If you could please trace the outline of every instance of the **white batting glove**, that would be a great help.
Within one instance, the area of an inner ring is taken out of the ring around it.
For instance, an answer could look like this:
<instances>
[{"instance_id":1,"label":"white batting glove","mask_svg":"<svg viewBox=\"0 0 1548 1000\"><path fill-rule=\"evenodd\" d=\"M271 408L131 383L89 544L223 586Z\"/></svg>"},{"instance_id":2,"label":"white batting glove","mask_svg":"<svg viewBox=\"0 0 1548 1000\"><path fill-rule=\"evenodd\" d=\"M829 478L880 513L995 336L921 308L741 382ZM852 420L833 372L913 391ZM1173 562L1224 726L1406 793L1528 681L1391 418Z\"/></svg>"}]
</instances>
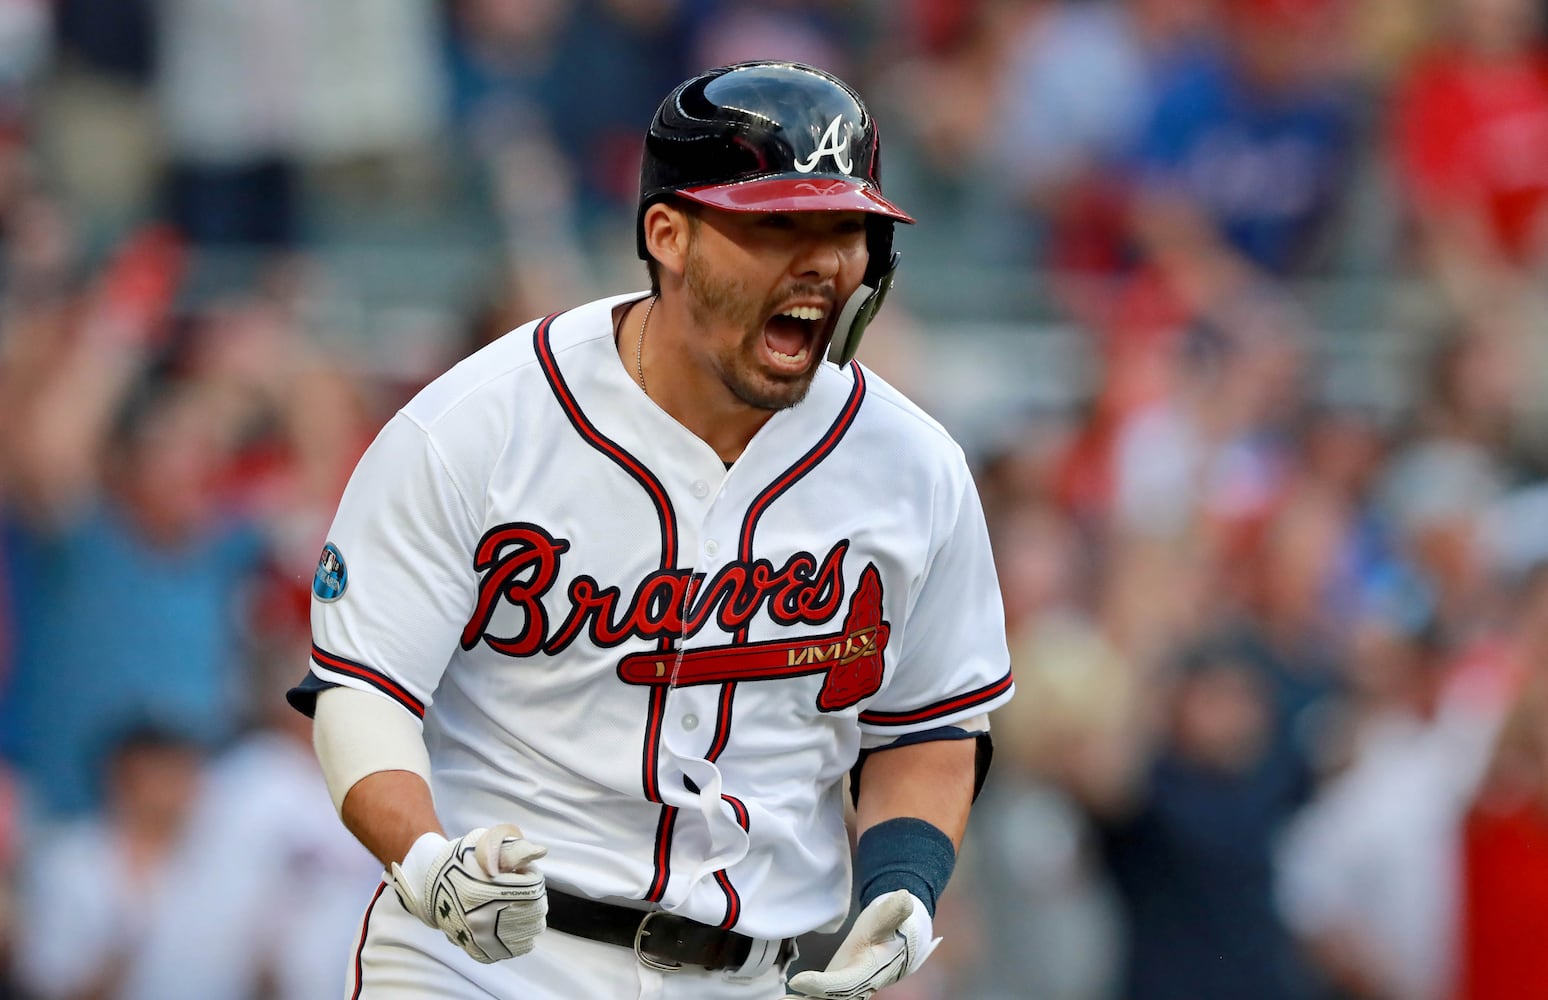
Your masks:
<instances>
[{"instance_id":1,"label":"white batting glove","mask_svg":"<svg viewBox=\"0 0 1548 1000\"><path fill-rule=\"evenodd\" d=\"M861 912L825 970L801 972L790 980L789 986L800 993L787 995L786 1000L857 1000L870 997L879 989L895 983L920 968L942 939L932 937L932 920L923 903L906 889L899 889L877 897Z\"/></svg>"},{"instance_id":2,"label":"white batting glove","mask_svg":"<svg viewBox=\"0 0 1548 1000\"><path fill-rule=\"evenodd\" d=\"M404 906L427 925L438 929L473 958L485 964L526 954L533 949L535 937L546 927L547 899L545 877L530 864L547 853L546 848L528 842L514 824L476 829L451 842L437 833L426 833L414 843L404 860L391 866L391 882Z\"/></svg>"}]
</instances>

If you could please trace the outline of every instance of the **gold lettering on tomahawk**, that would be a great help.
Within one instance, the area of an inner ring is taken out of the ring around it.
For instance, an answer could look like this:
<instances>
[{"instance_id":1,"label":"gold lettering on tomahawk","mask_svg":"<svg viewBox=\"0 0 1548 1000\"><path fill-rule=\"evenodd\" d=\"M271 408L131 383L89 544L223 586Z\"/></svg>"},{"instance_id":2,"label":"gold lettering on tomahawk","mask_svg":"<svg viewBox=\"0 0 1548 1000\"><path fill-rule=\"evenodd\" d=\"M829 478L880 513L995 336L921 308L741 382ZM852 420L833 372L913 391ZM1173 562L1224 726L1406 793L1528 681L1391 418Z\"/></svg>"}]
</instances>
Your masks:
<instances>
[{"instance_id":1,"label":"gold lettering on tomahawk","mask_svg":"<svg viewBox=\"0 0 1548 1000\"><path fill-rule=\"evenodd\" d=\"M833 661L842 666L865 657L877 655L876 626L868 626L835 642L801 647L788 650L787 667L796 667Z\"/></svg>"},{"instance_id":2,"label":"gold lettering on tomahawk","mask_svg":"<svg viewBox=\"0 0 1548 1000\"><path fill-rule=\"evenodd\" d=\"M819 646L809 646L788 650L788 657L787 666L794 667L807 665L809 663L819 663L837 658L844 642L835 642Z\"/></svg>"}]
</instances>

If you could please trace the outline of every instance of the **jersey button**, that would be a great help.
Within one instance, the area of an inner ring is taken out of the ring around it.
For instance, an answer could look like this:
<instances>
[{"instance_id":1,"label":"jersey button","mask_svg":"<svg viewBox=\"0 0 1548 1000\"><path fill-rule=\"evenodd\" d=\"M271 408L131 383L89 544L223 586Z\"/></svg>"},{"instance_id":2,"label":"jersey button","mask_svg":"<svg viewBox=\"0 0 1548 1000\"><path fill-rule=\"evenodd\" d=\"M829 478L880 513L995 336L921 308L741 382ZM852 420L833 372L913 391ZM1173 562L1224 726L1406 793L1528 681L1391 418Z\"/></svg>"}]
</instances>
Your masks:
<instances>
[{"instance_id":1,"label":"jersey button","mask_svg":"<svg viewBox=\"0 0 1548 1000\"><path fill-rule=\"evenodd\" d=\"M719 546L717 541L713 539L705 540L704 547L704 552L712 557L718 553Z\"/></svg>"},{"instance_id":2,"label":"jersey button","mask_svg":"<svg viewBox=\"0 0 1548 1000\"><path fill-rule=\"evenodd\" d=\"M685 730L691 731L697 728L699 721L698 717L692 713L688 713L682 717L682 725Z\"/></svg>"},{"instance_id":3,"label":"jersey button","mask_svg":"<svg viewBox=\"0 0 1548 1000\"><path fill-rule=\"evenodd\" d=\"M708 495L709 491L709 487L708 483L702 480L697 480L692 483L691 490L694 497L702 499Z\"/></svg>"}]
</instances>

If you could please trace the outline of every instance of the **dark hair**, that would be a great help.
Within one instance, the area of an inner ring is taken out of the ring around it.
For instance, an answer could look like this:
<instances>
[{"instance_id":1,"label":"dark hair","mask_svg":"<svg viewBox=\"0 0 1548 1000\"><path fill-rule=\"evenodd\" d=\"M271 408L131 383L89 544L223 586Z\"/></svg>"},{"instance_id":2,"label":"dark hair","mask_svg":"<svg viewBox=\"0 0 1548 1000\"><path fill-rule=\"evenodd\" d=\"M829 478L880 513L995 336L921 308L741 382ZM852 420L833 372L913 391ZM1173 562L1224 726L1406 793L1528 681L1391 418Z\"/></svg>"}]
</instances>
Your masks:
<instances>
[{"instance_id":1,"label":"dark hair","mask_svg":"<svg viewBox=\"0 0 1548 1000\"><path fill-rule=\"evenodd\" d=\"M150 712L138 712L119 720L117 724L108 728L98 741L94 759L94 783L99 793L106 787L106 780L118 763L134 753L145 751L178 751L202 755L210 749L209 742L185 724L161 718Z\"/></svg>"},{"instance_id":2,"label":"dark hair","mask_svg":"<svg viewBox=\"0 0 1548 1000\"><path fill-rule=\"evenodd\" d=\"M1225 673L1243 673L1254 676L1261 676L1261 669L1239 637L1225 634L1199 637L1172 652L1165 662L1167 670L1173 678L1179 680Z\"/></svg>"}]
</instances>

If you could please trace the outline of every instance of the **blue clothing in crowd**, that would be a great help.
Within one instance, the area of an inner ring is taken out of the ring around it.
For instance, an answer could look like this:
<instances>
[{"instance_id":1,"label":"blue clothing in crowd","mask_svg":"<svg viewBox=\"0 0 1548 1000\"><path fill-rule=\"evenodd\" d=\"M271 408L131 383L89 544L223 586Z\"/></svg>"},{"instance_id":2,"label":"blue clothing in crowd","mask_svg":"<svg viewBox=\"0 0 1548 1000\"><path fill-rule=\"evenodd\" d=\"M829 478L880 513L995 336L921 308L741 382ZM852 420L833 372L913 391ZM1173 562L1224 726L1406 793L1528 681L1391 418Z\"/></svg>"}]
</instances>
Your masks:
<instances>
[{"instance_id":1,"label":"blue clothing in crowd","mask_svg":"<svg viewBox=\"0 0 1548 1000\"><path fill-rule=\"evenodd\" d=\"M152 722L212 743L230 736L238 721L244 675L237 599L262 558L262 540L254 529L235 525L211 531L171 550L148 545L114 509L103 507L49 536L15 524L9 525L6 572L13 592L15 645L11 675L0 700L0 749L16 764L39 810L60 817L98 805L97 765L113 736L131 725Z\"/></svg>"},{"instance_id":2,"label":"blue clothing in crowd","mask_svg":"<svg viewBox=\"0 0 1548 1000\"><path fill-rule=\"evenodd\" d=\"M1231 246L1269 273L1287 276L1302 266L1334 210L1348 172L1353 125L1352 106L1343 92L1331 85L1305 85L1268 92L1252 86L1222 50L1199 47L1171 67L1156 96L1152 112L1131 159L1137 181L1144 189L1174 192L1197 203Z\"/></svg>"}]
</instances>

